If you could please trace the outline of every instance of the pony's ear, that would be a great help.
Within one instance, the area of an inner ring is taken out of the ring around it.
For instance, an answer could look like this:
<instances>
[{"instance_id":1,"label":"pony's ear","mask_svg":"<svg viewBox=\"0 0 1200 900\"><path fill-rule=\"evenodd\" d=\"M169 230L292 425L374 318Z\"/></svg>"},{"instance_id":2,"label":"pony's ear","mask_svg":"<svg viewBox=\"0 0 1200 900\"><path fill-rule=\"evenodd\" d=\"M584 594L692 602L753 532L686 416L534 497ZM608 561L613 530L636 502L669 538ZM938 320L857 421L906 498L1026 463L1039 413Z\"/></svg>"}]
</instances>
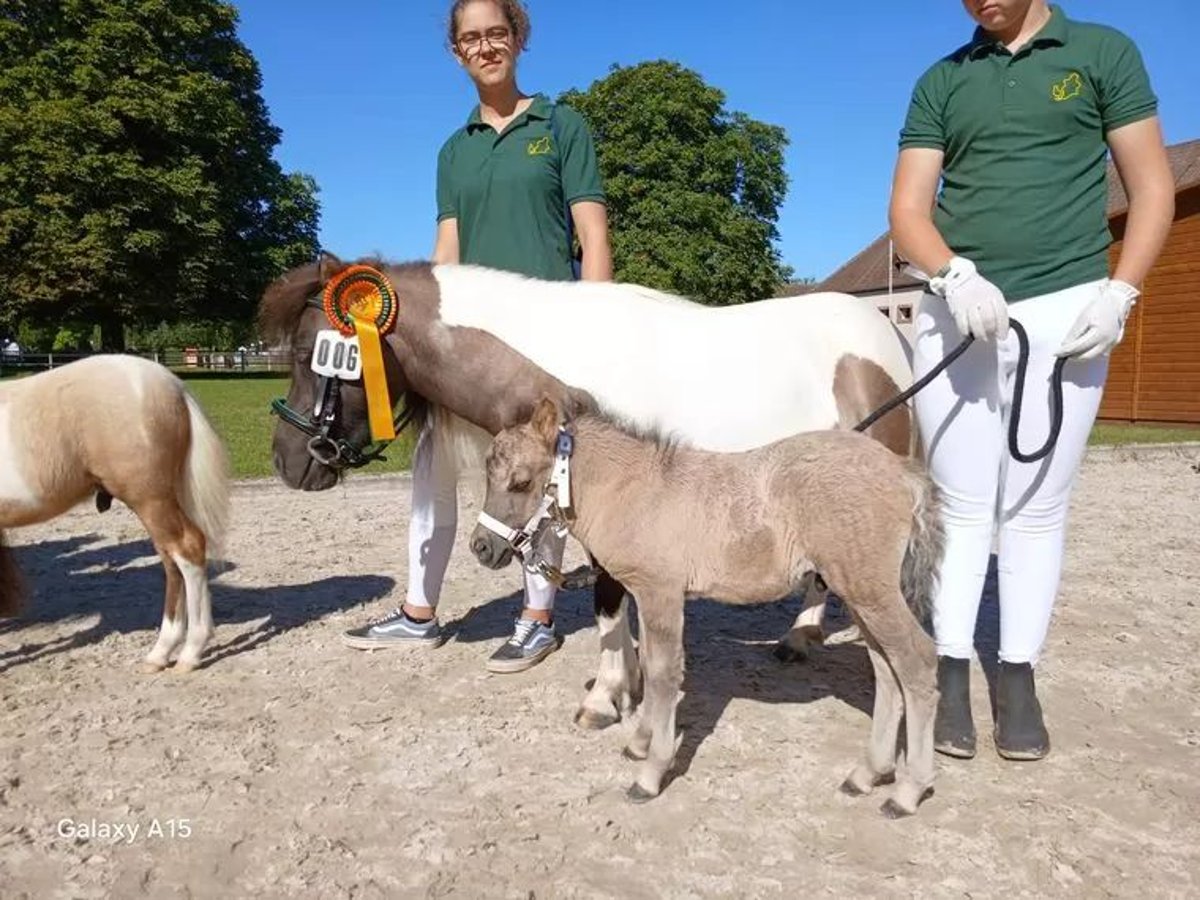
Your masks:
<instances>
[{"instance_id":1,"label":"pony's ear","mask_svg":"<svg viewBox=\"0 0 1200 900\"><path fill-rule=\"evenodd\" d=\"M322 251L318 263L318 277L321 284L324 285L336 275L348 266L334 255L326 251Z\"/></svg>"},{"instance_id":2,"label":"pony's ear","mask_svg":"<svg viewBox=\"0 0 1200 900\"><path fill-rule=\"evenodd\" d=\"M543 395L536 405L532 416L531 423L535 432L548 446L552 446L556 443L559 423L561 419L561 411L556 401L547 395Z\"/></svg>"}]
</instances>

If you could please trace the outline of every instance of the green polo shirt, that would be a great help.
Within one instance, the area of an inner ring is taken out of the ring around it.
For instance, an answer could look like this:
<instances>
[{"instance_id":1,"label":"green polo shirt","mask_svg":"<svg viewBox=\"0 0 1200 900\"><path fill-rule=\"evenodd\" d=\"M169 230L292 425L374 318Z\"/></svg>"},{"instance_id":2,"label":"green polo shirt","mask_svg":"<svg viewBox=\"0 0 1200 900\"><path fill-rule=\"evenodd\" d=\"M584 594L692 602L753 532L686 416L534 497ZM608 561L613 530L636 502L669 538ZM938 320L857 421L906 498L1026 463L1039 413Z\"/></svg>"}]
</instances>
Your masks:
<instances>
[{"instance_id":1,"label":"green polo shirt","mask_svg":"<svg viewBox=\"0 0 1200 900\"><path fill-rule=\"evenodd\" d=\"M498 268L548 280L570 280L573 276L565 207L583 200L605 201L592 137L580 113L564 105L553 106L543 95L536 95L530 107L499 133L481 120L477 106L464 128L456 131L442 147L438 161L437 198L439 220L457 218L461 262Z\"/></svg>"},{"instance_id":2,"label":"green polo shirt","mask_svg":"<svg viewBox=\"0 0 1200 900\"><path fill-rule=\"evenodd\" d=\"M900 140L901 148L934 148L944 151L942 182L934 215L935 225L954 253L968 258L1014 302L1108 276L1107 249L1111 240L1107 219L1107 132L1155 115L1158 106L1138 50L1129 38L1112 28L1069 20L1056 5L1049 23L1014 55L980 29L971 43L935 64L921 77L915 89Z\"/></svg>"}]
</instances>

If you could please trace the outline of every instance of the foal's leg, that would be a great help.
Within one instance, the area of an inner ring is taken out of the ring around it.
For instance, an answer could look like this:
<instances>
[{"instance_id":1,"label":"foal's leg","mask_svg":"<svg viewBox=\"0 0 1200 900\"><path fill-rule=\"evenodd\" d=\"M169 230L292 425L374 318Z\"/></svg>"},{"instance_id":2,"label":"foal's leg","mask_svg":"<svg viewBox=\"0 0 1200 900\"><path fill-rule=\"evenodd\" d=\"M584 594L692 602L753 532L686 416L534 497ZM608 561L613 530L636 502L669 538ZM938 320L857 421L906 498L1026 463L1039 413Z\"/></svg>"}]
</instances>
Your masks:
<instances>
[{"instance_id":1,"label":"foal's leg","mask_svg":"<svg viewBox=\"0 0 1200 900\"><path fill-rule=\"evenodd\" d=\"M176 663L176 671L188 672L197 668L204 648L214 631L211 609L211 600L206 571L206 542L203 533L187 517L174 499L159 499L137 504L134 509L150 534L164 561L168 582L168 592L172 589L172 571L164 560L169 559L177 568L178 576L182 577L187 606L185 643ZM148 656L147 663L159 661L157 655L152 661ZM169 592L167 602L168 608L172 599Z\"/></svg>"},{"instance_id":2,"label":"foal's leg","mask_svg":"<svg viewBox=\"0 0 1200 900\"><path fill-rule=\"evenodd\" d=\"M822 626L829 589L818 573L813 571L806 574L800 581L801 591L802 609L791 629L779 640L773 653L781 662L798 662L807 660L810 645L823 643L824 637Z\"/></svg>"},{"instance_id":3,"label":"foal's leg","mask_svg":"<svg viewBox=\"0 0 1200 900\"><path fill-rule=\"evenodd\" d=\"M600 568L594 588L594 600L601 647L599 669L591 688L576 713L575 720L580 726L591 729L602 729L614 724L633 710L640 687L641 677L629 623L629 598L623 586Z\"/></svg>"},{"instance_id":4,"label":"foal's leg","mask_svg":"<svg viewBox=\"0 0 1200 900\"><path fill-rule=\"evenodd\" d=\"M874 704L871 733L865 760L855 768L842 784L841 791L856 797L868 793L876 786L894 781L899 727L904 713L904 705L900 687L892 670L874 638L866 628L861 626L874 672Z\"/></svg>"},{"instance_id":5,"label":"foal's leg","mask_svg":"<svg viewBox=\"0 0 1200 900\"><path fill-rule=\"evenodd\" d=\"M890 819L913 814L922 800L932 792L935 770L933 744L933 728L938 694L936 684L936 653L933 642L921 628L907 607L900 591L896 590L886 596L883 602L859 605L857 610L863 627L878 643L894 673L903 697L906 728L907 764L902 775L898 777L894 794L883 806L883 811Z\"/></svg>"},{"instance_id":6,"label":"foal's leg","mask_svg":"<svg viewBox=\"0 0 1200 900\"><path fill-rule=\"evenodd\" d=\"M676 711L684 670L683 632L684 610L684 592L667 589L645 599L638 606L644 629L641 633L641 648L645 679L645 698L635 740L640 746L649 738L646 757L639 767L635 782L627 793L633 802L643 802L660 794L663 779L674 759L676 748Z\"/></svg>"}]
</instances>

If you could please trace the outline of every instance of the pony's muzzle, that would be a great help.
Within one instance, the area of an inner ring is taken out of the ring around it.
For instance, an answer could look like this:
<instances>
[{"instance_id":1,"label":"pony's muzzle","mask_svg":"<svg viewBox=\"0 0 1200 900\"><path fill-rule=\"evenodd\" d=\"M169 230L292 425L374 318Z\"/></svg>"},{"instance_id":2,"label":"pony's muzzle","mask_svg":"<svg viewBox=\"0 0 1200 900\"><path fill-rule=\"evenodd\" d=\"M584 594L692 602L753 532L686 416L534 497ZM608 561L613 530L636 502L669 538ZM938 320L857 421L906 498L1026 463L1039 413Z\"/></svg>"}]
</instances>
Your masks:
<instances>
[{"instance_id":1,"label":"pony's muzzle","mask_svg":"<svg viewBox=\"0 0 1200 900\"><path fill-rule=\"evenodd\" d=\"M492 533L481 526L476 526L470 541L470 549L480 563L486 567L496 570L503 568L509 564L513 557L513 551L510 545L499 536Z\"/></svg>"}]
</instances>

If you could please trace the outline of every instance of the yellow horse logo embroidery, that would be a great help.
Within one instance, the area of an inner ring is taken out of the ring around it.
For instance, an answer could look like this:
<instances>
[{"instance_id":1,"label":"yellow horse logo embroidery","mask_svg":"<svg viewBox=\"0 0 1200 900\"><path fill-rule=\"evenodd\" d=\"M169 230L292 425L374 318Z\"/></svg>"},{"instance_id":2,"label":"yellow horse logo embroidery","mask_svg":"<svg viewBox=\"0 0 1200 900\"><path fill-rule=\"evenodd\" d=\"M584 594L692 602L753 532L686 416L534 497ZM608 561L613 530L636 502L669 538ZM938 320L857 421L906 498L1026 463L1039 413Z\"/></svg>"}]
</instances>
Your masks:
<instances>
[{"instance_id":1,"label":"yellow horse logo embroidery","mask_svg":"<svg viewBox=\"0 0 1200 900\"><path fill-rule=\"evenodd\" d=\"M546 155L552 152L552 145L550 136L543 137L529 141L527 151L530 156Z\"/></svg>"},{"instance_id":2,"label":"yellow horse logo embroidery","mask_svg":"<svg viewBox=\"0 0 1200 900\"><path fill-rule=\"evenodd\" d=\"M1072 72L1060 82L1053 85L1051 89L1051 95L1054 102L1063 102L1077 97L1082 93L1083 87L1082 78L1078 72Z\"/></svg>"}]
</instances>

